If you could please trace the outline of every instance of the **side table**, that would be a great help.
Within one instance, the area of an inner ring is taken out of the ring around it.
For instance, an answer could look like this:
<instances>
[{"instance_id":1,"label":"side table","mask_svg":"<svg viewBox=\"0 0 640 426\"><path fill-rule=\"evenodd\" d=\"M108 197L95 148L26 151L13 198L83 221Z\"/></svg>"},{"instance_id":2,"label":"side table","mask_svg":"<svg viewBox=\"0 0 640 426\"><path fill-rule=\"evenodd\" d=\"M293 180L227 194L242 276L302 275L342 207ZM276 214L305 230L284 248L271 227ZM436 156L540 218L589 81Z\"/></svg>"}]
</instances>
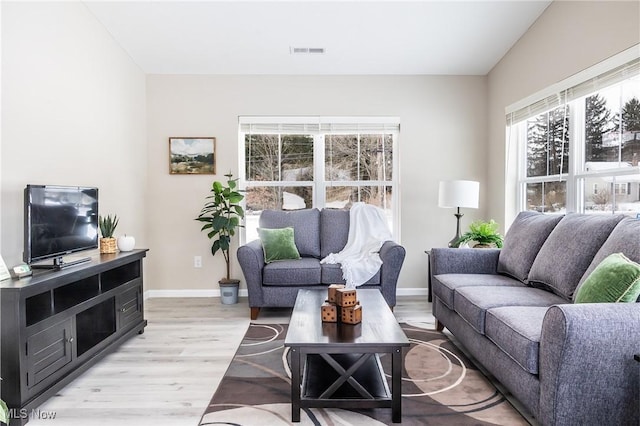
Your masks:
<instances>
[{"instance_id":1,"label":"side table","mask_svg":"<svg viewBox=\"0 0 640 426\"><path fill-rule=\"evenodd\" d=\"M426 250L424 251L427 256L428 267L427 271L428 271L427 277L428 291L428 302L432 302L432 286L431 273L432 269L431 260L431 250Z\"/></svg>"},{"instance_id":2,"label":"side table","mask_svg":"<svg viewBox=\"0 0 640 426\"><path fill-rule=\"evenodd\" d=\"M634 359L638 362L639 366L638 371L639 371L638 375L638 379L639 395L640 393L640 354L635 354L634 357ZM640 414L640 394L639 397L639 405L638 403L639 411L639 416Z\"/></svg>"}]
</instances>

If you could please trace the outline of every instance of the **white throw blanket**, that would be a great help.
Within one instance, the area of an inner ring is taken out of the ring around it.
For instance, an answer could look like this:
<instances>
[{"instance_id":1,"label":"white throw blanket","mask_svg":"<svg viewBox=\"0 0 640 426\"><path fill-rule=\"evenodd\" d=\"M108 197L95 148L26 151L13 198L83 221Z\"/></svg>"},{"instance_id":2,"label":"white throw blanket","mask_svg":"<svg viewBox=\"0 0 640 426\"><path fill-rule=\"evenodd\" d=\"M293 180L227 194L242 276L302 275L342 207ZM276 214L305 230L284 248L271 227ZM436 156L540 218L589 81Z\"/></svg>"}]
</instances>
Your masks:
<instances>
[{"instance_id":1,"label":"white throw blanket","mask_svg":"<svg viewBox=\"0 0 640 426\"><path fill-rule=\"evenodd\" d=\"M385 241L393 239L389 229L382 209L362 202L357 202L350 208L350 226L348 240L343 250L338 253L332 253L320 261L324 264L336 264L340 263L347 288L353 288L363 284L373 277L380 268L382 264L379 254L380 249Z\"/></svg>"}]
</instances>

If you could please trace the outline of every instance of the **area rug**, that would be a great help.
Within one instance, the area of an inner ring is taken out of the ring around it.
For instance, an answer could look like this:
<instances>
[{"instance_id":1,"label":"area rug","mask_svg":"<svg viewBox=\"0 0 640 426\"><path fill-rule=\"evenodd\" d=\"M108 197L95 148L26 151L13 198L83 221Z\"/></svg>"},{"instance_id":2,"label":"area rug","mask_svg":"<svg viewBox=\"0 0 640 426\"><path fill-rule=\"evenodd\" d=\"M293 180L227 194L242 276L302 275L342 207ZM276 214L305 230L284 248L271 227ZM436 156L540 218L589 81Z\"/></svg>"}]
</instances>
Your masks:
<instances>
[{"instance_id":1,"label":"area rug","mask_svg":"<svg viewBox=\"0 0 640 426\"><path fill-rule=\"evenodd\" d=\"M525 425L529 424L497 390L449 340L444 334L428 328L426 324L407 324L401 325L412 345L404 351L404 367L402 385L402 425ZM203 416L199 425L286 425L291 423L289 350L283 346L287 325L251 324L239 348ZM328 408L301 409L301 425L391 425L391 409L351 410ZM381 356L381 361L386 372L390 372L391 362L390 357Z\"/></svg>"}]
</instances>

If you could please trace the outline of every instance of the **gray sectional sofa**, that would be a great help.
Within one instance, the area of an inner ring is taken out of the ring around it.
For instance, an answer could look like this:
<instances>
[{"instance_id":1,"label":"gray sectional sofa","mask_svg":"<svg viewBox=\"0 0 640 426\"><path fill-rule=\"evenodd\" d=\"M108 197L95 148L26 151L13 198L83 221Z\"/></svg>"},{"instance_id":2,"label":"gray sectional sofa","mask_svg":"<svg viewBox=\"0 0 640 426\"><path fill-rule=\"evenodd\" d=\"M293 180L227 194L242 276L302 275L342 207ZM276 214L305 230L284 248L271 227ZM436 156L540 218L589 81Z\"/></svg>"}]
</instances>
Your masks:
<instances>
[{"instance_id":1,"label":"gray sectional sofa","mask_svg":"<svg viewBox=\"0 0 640 426\"><path fill-rule=\"evenodd\" d=\"M237 254L247 285L251 319L256 320L261 307L293 307L298 289L326 289L329 284L344 283L340 264L320 264L320 260L331 253L338 253L343 249L347 242L349 232L350 214L348 210L329 209L314 209L292 211L264 210L260 217L259 224L260 228L275 228L294 227L295 244L301 256L299 260L282 260L265 264L264 257L260 240L255 240L239 247ZM394 307L396 303L396 287L398 278L405 256L405 248L392 241L386 241L381 248L379 254L383 264L378 273L361 287L380 289L389 306Z\"/></svg>"},{"instance_id":2,"label":"gray sectional sofa","mask_svg":"<svg viewBox=\"0 0 640 426\"><path fill-rule=\"evenodd\" d=\"M640 399L638 363L634 362L634 354L640 353L640 303L573 303L576 291L598 264L610 254L622 252L629 259L640 263L640 220L616 215L580 215L553 216L532 212L522 212L507 232L503 249L431 249L430 271L434 297L433 310L439 328L446 327L460 344L490 373L502 383L542 425L638 425L640 421Z\"/></svg>"}]
</instances>

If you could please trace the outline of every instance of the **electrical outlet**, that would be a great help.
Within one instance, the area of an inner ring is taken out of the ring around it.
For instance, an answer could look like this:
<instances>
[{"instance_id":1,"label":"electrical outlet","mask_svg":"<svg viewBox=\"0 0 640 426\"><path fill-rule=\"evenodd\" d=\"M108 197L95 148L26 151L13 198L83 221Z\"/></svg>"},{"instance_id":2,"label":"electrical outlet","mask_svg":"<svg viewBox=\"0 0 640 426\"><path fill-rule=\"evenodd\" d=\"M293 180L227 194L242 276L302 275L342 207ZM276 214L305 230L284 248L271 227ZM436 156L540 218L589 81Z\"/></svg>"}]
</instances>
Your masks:
<instances>
[{"instance_id":1,"label":"electrical outlet","mask_svg":"<svg viewBox=\"0 0 640 426\"><path fill-rule=\"evenodd\" d=\"M201 268L202 266L202 257L200 256L194 256L194 267L197 268Z\"/></svg>"}]
</instances>

